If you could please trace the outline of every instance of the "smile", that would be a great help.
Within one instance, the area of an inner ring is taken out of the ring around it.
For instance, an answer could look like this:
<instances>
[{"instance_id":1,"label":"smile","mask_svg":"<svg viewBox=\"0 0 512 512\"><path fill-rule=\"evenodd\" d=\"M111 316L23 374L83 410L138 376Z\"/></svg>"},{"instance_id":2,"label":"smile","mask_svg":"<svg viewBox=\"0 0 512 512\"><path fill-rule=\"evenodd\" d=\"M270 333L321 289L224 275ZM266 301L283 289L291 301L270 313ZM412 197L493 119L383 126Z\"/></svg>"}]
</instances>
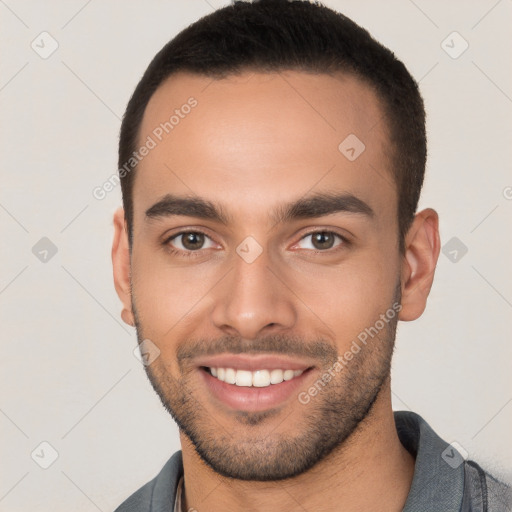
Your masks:
<instances>
[{"instance_id":1,"label":"smile","mask_svg":"<svg viewBox=\"0 0 512 512\"><path fill-rule=\"evenodd\" d=\"M223 382L243 387L266 387L288 381L300 376L304 370L278 369L261 369L253 371L239 369L218 367L205 368L214 377Z\"/></svg>"},{"instance_id":2,"label":"smile","mask_svg":"<svg viewBox=\"0 0 512 512\"><path fill-rule=\"evenodd\" d=\"M307 387L305 382L313 371L313 367L309 367L302 370L281 369L277 368L272 369L248 370L230 368L201 366L198 371L208 393L215 403L220 403L232 410L247 411L253 412L266 410L280 406Z\"/></svg>"}]
</instances>

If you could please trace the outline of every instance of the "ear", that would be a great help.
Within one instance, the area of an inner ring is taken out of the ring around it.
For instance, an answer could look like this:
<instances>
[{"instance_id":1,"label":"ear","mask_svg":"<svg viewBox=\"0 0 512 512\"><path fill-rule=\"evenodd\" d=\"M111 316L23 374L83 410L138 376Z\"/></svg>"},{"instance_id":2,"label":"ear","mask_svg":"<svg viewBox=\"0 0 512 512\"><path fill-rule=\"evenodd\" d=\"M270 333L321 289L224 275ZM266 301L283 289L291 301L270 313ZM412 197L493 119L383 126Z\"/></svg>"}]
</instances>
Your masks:
<instances>
[{"instance_id":1,"label":"ear","mask_svg":"<svg viewBox=\"0 0 512 512\"><path fill-rule=\"evenodd\" d=\"M124 212L123 208L118 208L114 214L113 222L114 224L114 236L112 248L112 255L113 271L115 288L123 306L121 314L123 321L129 325L134 326L135 324L132 311L130 277L130 257L128 235Z\"/></svg>"},{"instance_id":2,"label":"ear","mask_svg":"<svg viewBox=\"0 0 512 512\"><path fill-rule=\"evenodd\" d=\"M428 208L416 214L413 222L406 236L405 243L405 253L402 264L401 280L402 292L402 308L399 315L399 319L405 321L415 320L423 313L432 284L435 270L440 250L439 223L438 215L435 210Z\"/></svg>"}]
</instances>

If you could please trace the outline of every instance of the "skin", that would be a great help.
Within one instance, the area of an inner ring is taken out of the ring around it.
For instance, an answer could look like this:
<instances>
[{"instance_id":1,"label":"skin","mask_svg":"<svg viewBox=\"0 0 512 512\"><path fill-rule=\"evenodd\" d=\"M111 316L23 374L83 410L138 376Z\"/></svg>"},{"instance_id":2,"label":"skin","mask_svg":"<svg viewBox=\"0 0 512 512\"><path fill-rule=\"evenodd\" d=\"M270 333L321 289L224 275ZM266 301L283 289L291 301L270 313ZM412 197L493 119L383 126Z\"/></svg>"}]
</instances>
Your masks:
<instances>
[{"instance_id":1,"label":"skin","mask_svg":"<svg viewBox=\"0 0 512 512\"><path fill-rule=\"evenodd\" d=\"M192 95L199 103L138 165L133 193L134 205L133 246L130 254L123 209L114 214L115 233L112 254L116 289L123 304L122 319L137 328L138 340L149 339L160 349L160 356L146 368L150 382L179 426L184 465L185 490L182 510L297 510L298 504L305 510L329 511L402 510L412 482L415 461L398 440L392 411L389 369L396 326L391 321L307 404L299 403L296 394L278 407L261 413L241 413L213 400L190 359L177 357L190 351L199 354L244 351L311 356L315 366L301 390L307 390L350 347L358 335L377 321L397 300L402 304L398 319L410 322L421 315L426 305L440 248L437 213L430 208L417 213L406 237L404 256L398 250L397 192L390 166L388 137L382 109L373 91L355 78L288 71L268 74L247 72L220 80L184 73L176 74L159 87L146 108L140 133L141 142ZM269 211L317 192L351 193L371 207L373 216L345 211L276 223ZM214 220L180 215L147 218L146 211L166 195L198 196L221 205L230 221L225 225ZM365 144L365 151L351 163L337 148L351 132ZM250 265L236 253L237 246L251 235L264 250ZM198 230L206 234L204 249L191 250L182 236L168 242L170 235ZM334 237L333 248L313 246L312 231L332 232L347 238L348 243ZM182 251L172 255L170 246Z\"/></svg>"}]
</instances>

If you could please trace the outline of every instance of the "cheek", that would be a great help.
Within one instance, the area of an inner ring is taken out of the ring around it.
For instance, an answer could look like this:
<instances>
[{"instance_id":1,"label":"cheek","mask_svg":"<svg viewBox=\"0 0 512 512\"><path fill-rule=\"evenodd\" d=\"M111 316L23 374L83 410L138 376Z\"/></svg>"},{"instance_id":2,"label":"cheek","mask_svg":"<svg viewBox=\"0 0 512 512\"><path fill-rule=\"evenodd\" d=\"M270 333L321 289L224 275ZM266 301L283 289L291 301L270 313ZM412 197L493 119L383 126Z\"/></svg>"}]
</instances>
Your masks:
<instances>
[{"instance_id":1,"label":"cheek","mask_svg":"<svg viewBox=\"0 0 512 512\"><path fill-rule=\"evenodd\" d=\"M304 298L304 302L307 308L301 307L303 311L311 317L307 309L314 313L316 321L326 325L330 330L330 335L336 335L336 343L340 352L346 350L357 336L367 328L375 325L376 321L393 305L398 269L394 267L390 268L389 259L385 266L377 259L361 255L351 261L347 261L335 268L317 267L312 278L312 273L305 269L293 279L294 285L290 287L297 291L297 295Z\"/></svg>"},{"instance_id":2,"label":"cheek","mask_svg":"<svg viewBox=\"0 0 512 512\"><path fill-rule=\"evenodd\" d=\"M139 320L144 328L146 336L150 337L150 332L157 340L169 334L172 328L172 335L186 322L188 317L193 317L201 307L202 300L206 297L212 286L212 274L200 266L174 266L163 256L151 254L147 251L140 251L136 254L134 250L132 261L132 292Z\"/></svg>"}]
</instances>

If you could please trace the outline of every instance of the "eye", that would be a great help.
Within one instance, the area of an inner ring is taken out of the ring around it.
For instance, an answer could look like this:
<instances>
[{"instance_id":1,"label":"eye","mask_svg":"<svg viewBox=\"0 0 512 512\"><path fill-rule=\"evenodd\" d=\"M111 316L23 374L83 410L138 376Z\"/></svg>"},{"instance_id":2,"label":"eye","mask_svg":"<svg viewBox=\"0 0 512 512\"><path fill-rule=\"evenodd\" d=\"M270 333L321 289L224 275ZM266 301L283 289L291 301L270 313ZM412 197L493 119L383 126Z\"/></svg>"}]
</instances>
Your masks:
<instances>
[{"instance_id":1,"label":"eye","mask_svg":"<svg viewBox=\"0 0 512 512\"><path fill-rule=\"evenodd\" d=\"M205 249L213 247L213 242L206 234L196 231L190 231L186 232L182 232L174 235L165 242L175 249L187 252L192 251L196 251L200 249ZM205 241L208 244L205 246Z\"/></svg>"},{"instance_id":2,"label":"eye","mask_svg":"<svg viewBox=\"0 0 512 512\"><path fill-rule=\"evenodd\" d=\"M324 251L331 249L340 245L343 243L347 242L345 238L338 234L331 231L315 231L304 236L298 244L300 247L300 243L309 239L311 240L301 248ZM336 239L338 239L338 243L336 243Z\"/></svg>"}]
</instances>

